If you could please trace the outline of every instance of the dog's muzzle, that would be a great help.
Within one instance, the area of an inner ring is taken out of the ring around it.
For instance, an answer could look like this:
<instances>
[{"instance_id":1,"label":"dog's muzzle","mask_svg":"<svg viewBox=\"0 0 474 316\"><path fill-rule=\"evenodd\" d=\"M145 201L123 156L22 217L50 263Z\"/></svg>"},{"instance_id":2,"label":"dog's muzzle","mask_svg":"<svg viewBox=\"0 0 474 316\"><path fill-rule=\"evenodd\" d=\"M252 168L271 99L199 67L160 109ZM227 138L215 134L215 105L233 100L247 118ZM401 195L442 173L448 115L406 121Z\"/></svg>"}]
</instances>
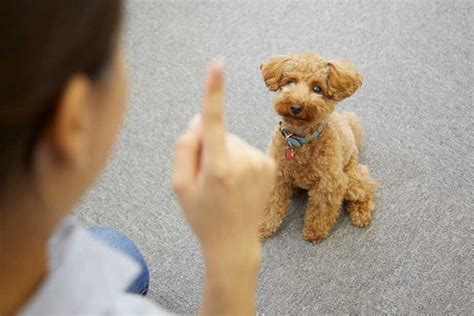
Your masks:
<instances>
[{"instance_id":1,"label":"dog's muzzle","mask_svg":"<svg viewBox=\"0 0 474 316\"><path fill-rule=\"evenodd\" d=\"M290 108L290 113L296 116L297 115L301 113L303 109L303 107L301 105L297 104L291 104L289 108Z\"/></svg>"}]
</instances>

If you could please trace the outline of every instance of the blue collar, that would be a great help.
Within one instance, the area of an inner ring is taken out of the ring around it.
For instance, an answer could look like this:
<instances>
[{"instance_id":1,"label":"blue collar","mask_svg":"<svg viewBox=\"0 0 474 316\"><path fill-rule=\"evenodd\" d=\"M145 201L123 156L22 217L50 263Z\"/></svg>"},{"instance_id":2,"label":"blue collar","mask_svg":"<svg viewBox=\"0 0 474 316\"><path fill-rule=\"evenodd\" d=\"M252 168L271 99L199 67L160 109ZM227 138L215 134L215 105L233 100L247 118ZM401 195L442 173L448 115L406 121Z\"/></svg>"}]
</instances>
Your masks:
<instances>
[{"instance_id":1,"label":"blue collar","mask_svg":"<svg viewBox=\"0 0 474 316\"><path fill-rule=\"evenodd\" d=\"M305 144L309 143L313 141L320 135L324 128L325 123L321 123L318 129L311 134L311 135L307 137L303 137L295 135L291 133L285 128L284 129L283 124L280 120L279 124L280 126L280 130L289 148L296 147L298 148Z\"/></svg>"}]
</instances>

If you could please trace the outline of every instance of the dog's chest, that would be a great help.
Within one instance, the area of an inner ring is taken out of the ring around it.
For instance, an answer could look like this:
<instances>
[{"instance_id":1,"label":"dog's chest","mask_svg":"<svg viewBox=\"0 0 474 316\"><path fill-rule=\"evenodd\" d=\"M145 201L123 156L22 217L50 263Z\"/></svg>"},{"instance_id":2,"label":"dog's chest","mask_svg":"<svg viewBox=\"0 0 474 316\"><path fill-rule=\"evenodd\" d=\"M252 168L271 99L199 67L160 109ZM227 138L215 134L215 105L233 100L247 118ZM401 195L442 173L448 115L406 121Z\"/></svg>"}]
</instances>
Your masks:
<instances>
[{"instance_id":1,"label":"dog's chest","mask_svg":"<svg viewBox=\"0 0 474 316\"><path fill-rule=\"evenodd\" d=\"M312 142L295 149L293 157L289 160L287 154L288 145L278 129L274 132L270 148L270 153L277 162L280 174L295 186L304 189L308 190L315 187L321 179L325 175L328 168L327 161L327 155L332 152L328 145L329 130Z\"/></svg>"},{"instance_id":2,"label":"dog's chest","mask_svg":"<svg viewBox=\"0 0 474 316\"><path fill-rule=\"evenodd\" d=\"M320 179L321 172L319 170L321 154L316 146L308 145L304 145L304 146L296 150L292 159L285 159L286 168L291 179L295 186L304 189L309 189L315 186L315 185Z\"/></svg>"}]
</instances>

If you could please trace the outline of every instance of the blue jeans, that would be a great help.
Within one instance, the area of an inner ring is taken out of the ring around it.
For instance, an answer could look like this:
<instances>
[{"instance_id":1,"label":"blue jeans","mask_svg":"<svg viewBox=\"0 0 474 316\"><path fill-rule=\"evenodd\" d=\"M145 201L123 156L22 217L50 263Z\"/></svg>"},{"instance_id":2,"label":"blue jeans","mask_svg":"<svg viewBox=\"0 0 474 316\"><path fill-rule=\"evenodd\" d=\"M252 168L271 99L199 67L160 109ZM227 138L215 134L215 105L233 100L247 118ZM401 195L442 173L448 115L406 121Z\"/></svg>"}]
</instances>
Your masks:
<instances>
[{"instance_id":1,"label":"blue jeans","mask_svg":"<svg viewBox=\"0 0 474 316\"><path fill-rule=\"evenodd\" d=\"M89 231L98 239L101 240L109 246L124 253L137 262L140 266L142 270L139 276L132 282L127 290L127 292L145 296L147 294L149 285L149 270L144 258L137 246L126 235L115 229L103 227L88 227Z\"/></svg>"}]
</instances>

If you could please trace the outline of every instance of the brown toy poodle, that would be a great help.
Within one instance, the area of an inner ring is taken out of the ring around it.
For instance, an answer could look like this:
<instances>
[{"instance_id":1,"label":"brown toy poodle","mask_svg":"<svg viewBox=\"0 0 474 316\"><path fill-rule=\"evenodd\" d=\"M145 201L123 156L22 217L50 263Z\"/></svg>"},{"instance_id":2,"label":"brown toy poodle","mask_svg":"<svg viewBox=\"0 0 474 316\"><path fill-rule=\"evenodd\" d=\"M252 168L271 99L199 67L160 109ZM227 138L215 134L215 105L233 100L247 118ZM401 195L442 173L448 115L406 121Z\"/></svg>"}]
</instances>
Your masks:
<instances>
[{"instance_id":1,"label":"brown toy poodle","mask_svg":"<svg viewBox=\"0 0 474 316\"><path fill-rule=\"evenodd\" d=\"M337 103L352 95L362 85L362 77L351 63L343 60L326 60L316 53L306 52L298 54L276 56L260 66L265 83L270 90L278 92L274 101L274 108L283 120L273 134L268 153L276 160L278 168L276 184L265 210L263 221L260 227L260 238L266 238L276 231L286 216L293 192L298 188L308 190L308 202L304 224L303 235L306 240L318 243L328 235L340 214L344 202L352 223L360 228L370 224L377 184L369 175L368 168L358 162L359 153L363 140L362 131L355 113L334 111Z\"/></svg>"}]
</instances>

